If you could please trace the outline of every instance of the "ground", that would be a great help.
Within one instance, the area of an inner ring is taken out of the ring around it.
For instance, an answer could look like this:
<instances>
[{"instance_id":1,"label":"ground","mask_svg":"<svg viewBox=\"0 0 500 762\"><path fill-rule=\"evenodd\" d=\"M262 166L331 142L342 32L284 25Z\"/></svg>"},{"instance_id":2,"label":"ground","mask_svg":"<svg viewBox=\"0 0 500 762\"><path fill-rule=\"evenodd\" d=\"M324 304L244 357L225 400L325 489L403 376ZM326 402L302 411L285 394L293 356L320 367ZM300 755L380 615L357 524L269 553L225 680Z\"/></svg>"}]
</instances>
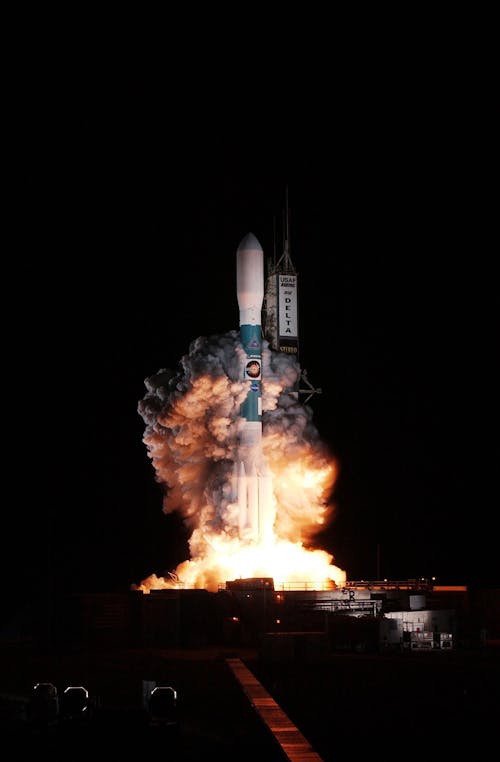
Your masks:
<instances>
[{"instance_id":1,"label":"ground","mask_svg":"<svg viewBox=\"0 0 500 762\"><path fill-rule=\"evenodd\" d=\"M231 652L218 649L168 650L42 651L26 646L1 647L0 654L3 734L14 742L12 760L30 759L33 751L49 751L53 760L86 759L98 748L125 759L137 759L137 752L169 751L170 759L195 760L214 755L219 759L284 759L283 754L246 699L229 669L225 659L239 655L326 762L364 754L375 760L437 759L473 746L476 758L482 758L493 738L500 700L500 647L490 647L434 653L331 653L316 661L265 663L254 648L239 648ZM30 732L23 715L23 697L27 697L34 681L51 681L61 690L67 685L85 685L97 703L98 711L92 726L64 734L57 730L44 734ZM174 686L179 694L179 736L149 733L141 701L143 679Z\"/></svg>"}]
</instances>

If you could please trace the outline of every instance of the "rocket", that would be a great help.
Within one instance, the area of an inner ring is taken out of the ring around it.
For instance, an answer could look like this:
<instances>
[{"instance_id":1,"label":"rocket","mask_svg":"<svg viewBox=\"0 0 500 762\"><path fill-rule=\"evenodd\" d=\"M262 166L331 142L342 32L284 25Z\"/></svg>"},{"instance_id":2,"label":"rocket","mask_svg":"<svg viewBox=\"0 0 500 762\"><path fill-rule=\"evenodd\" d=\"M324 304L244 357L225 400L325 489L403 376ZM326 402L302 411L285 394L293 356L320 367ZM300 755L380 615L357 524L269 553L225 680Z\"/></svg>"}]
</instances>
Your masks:
<instances>
[{"instance_id":1,"label":"rocket","mask_svg":"<svg viewBox=\"0 0 500 762\"><path fill-rule=\"evenodd\" d=\"M233 467L233 497L237 500L239 511L239 534L241 539L265 542L272 538L274 519L274 503L271 474L262 452L262 396L261 391L262 369L262 308L264 296L264 273L263 250L258 240L252 233L248 233L241 241L236 253L236 274L239 317L240 341L245 353L245 358L240 377L248 386L247 395L240 408L241 426L237 458Z\"/></svg>"}]
</instances>

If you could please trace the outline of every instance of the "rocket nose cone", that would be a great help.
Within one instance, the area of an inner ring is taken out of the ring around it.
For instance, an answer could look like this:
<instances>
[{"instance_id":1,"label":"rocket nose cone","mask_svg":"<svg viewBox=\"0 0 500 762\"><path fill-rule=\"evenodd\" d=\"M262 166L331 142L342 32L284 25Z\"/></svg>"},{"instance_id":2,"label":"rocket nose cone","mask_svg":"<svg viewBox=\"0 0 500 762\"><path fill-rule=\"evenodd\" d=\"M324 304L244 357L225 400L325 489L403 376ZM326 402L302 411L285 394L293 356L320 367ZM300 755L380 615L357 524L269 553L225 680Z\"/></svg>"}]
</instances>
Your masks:
<instances>
[{"instance_id":1,"label":"rocket nose cone","mask_svg":"<svg viewBox=\"0 0 500 762\"><path fill-rule=\"evenodd\" d=\"M258 240L252 233L248 233L241 241L238 248L238 251L243 250L256 250L263 251L263 250Z\"/></svg>"}]
</instances>

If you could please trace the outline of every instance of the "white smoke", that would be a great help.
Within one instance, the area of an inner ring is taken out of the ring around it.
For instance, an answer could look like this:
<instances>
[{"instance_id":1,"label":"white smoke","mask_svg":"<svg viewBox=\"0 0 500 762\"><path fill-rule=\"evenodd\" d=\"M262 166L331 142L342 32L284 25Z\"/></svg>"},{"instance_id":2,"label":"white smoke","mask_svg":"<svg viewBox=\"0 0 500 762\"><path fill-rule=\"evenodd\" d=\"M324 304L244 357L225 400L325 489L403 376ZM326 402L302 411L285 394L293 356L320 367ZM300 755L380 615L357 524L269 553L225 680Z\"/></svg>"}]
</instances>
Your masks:
<instances>
[{"instance_id":1,"label":"white smoke","mask_svg":"<svg viewBox=\"0 0 500 762\"><path fill-rule=\"evenodd\" d=\"M143 439L158 482L164 487L163 512L178 511L191 533L189 543L191 568L198 567L197 581L204 580L208 568L223 567L222 549L238 539L238 506L231 501L233 465L236 459L241 425L240 407L247 394L247 383L240 379L245 356L238 332L234 330L223 334L196 338L180 361L177 372L163 369L145 381L147 392L138 405L138 411L146 424ZM272 473L277 509L275 532L277 541L308 542L322 528L332 513L330 499L336 472L333 459L322 442L312 419L312 409L300 403L295 389L300 375L300 366L293 356L271 350L267 341L262 341L262 442L263 452ZM162 586L155 577L149 586ZM214 557L214 547L219 549L219 558Z\"/></svg>"}]
</instances>

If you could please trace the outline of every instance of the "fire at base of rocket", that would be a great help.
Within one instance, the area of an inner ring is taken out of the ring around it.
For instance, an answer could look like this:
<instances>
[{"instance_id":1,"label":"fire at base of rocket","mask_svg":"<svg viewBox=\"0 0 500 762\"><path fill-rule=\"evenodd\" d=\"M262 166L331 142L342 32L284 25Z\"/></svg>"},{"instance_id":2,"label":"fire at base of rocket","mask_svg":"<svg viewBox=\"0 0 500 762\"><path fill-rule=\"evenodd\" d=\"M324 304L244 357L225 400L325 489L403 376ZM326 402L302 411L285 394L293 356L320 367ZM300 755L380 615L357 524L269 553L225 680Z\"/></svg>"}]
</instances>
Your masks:
<instances>
[{"instance_id":1,"label":"fire at base of rocket","mask_svg":"<svg viewBox=\"0 0 500 762\"><path fill-rule=\"evenodd\" d=\"M242 239L236 254L237 295L239 310L240 339L246 356L241 378L248 383L248 393L241 407L242 426L238 451L238 458L233 467L233 498L237 501L239 509L239 535L242 540L254 540L262 544L273 539L274 507L272 477L262 452L262 401L261 390L262 368L262 322L261 317L264 294L264 274L263 249L255 236L250 232Z\"/></svg>"}]
</instances>

